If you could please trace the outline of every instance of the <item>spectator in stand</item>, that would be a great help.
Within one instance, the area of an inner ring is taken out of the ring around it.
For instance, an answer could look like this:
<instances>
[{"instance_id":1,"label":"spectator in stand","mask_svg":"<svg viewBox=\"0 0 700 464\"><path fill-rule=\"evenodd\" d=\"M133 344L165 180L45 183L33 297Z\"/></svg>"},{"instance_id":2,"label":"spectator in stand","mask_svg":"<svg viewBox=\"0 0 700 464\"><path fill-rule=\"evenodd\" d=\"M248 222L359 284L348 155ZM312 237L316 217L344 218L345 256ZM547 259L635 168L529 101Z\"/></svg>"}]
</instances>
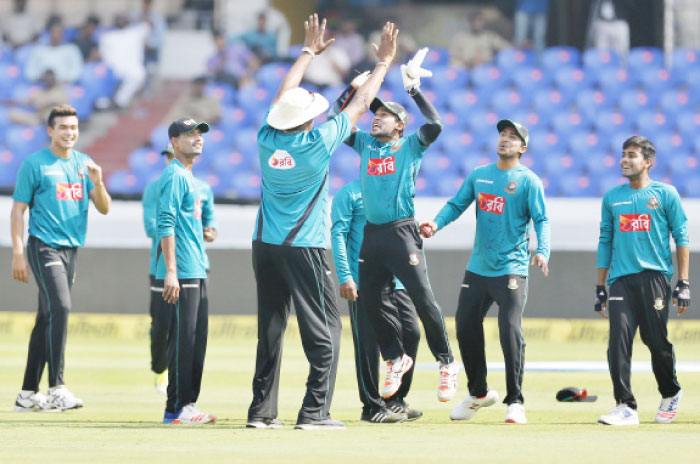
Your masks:
<instances>
[{"instance_id":1,"label":"spectator in stand","mask_svg":"<svg viewBox=\"0 0 700 464\"><path fill-rule=\"evenodd\" d=\"M207 62L207 74L217 82L227 83L239 87L244 86L249 83L260 66L260 62L256 56L241 42L236 42L227 45L225 36L220 31L215 31L213 34L216 50L215 54L210 57ZM198 118L207 121L209 119L202 118Z\"/></svg>"},{"instance_id":2,"label":"spectator in stand","mask_svg":"<svg viewBox=\"0 0 700 464\"><path fill-rule=\"evenodd\" d=\"M81 28L78 37L72 42L80 49L84 62L88 62L99 61L99 50L97 42L95 39L95 34L100 22L99 18L95 15L91 15L90 14Z\"/></svg>"},{"instance_id":3,"label":"spectator in stand","mask_svg":"<svg viewBox=\"0 0 700 464\"><path fill-rule=\"evenodd\" d=\"M495 32L487 29L485 19L481 11L477 11L472 14L470 21L470 27L457 33L450 42L449 49L452 65L469 69L492 61L495 52L501 49L509 47L511 44Z\"/></svg>"},{"instance_id":4,"label":"spectator in stand","mask_svg":"<svg viewBox=\"0 0 700 464\"><path fill-rule=\"evenodd\" d=\"M549 7L549 0L518 0L514 20L514 44L519 47L532 47L538 54L544 49L547 27L547 18Z\"/></svg>"},{"instance_id":5,"label":"spectator in stand","mask_svg":"<svg viewBox=\"0 0 700 464\"><path fill-rule=\"evenodd\" d=\"M354 20L347 20L342 22L339 30L335 37L335 48L343 49L349 57L351 66L355 66L365 60L366 46L364 38L357 32L357 22Z\"/></svg>"},{"instance_id":6,"label":"spectator in stand","mask_svg":"<svg viewBox=\"0 0 700 464\"><path fill-rule=\"evenodd\" d=\"M83 62L82 56L79 48L74 43L63 43L64 30L60 22L56 21L50 21L49 36L50 43L47 45L36 45L31 52L25 70L25 75L28 80L33 81L37 81L44 75L47 70L52 70L59 82L74 82L79 78L82 72Z\"/></svg>"},{"instance_id":7,"label":"spectator in stand","mask_svg":"<svg viewBox=\"0 0 700 464\"><path fill-rule=\"evenodd\" d=\"M2 35L6 44L13 48L17 48L23 45L36 41L42 31L42 22L36 15L27 11L27 0L14 0L14 6L13 11L3 18L1 25Z\"/></svg>"},{"instance_id":8,"label":"spectator in stand","mask_svg":"<svg viewBox=\"0 0 700 464\"><path fill-rule=\"evenodd\" d=\"M673 4L676 38L675 42L677 47L684 47L700 49L700 28L697 26L700 25L700 3L696 0L675 0Z\"/></svg>"},{"instance_id":9,"label":"spectator in stand","mask_svg":"<svg viewBox=\"0 0 700 464\"><path fill-rule=\"evenodd\" d=\"M291 29L288 21L285 15L279 10L269 6L266 12L266 24L267 30L272 32L276 35L277 55L279 57L285 57L288 55L289 51L291 36Z\"/></svg>"},{"instance_id":10,"label":"spectator in stand","mask_svg":"<svg viewBox=\"0 0 700 464\"><path fill-rule=\"evenodd\" d=\"M57 82L54 72L47 69L41 79L43 87L32 93L26 98L20 101L13 101L9 104L21 105L27 108L12 108L8 113L9 120L15 124L36 126L45 124L52 108L63 104L69 100L69 95L65 84Z\"/></svg>"},{"instance_id":11,"label":"spectator in stand","mask_svg":"<svg viewBox=\"0 0 700 464\"><path fill-rule=\"evenodd\" d=\"M594 13L589 32L590 44L593 48L610 49L615 51L624 59L626 58L630 47L630 29L627 21L619 17L616 11L615 6L611 0L604 0L598 4L598 9Z\"/></svg>"},{"instance_id":12,"label":"spectator in stand","mask_svg":"<svg viewBox=\"0 0 700 464\"><path fill-rule=\"evenodd\" d=\"M182 96L172 108L165 120L170 121L178 119L186 115L197 121L206 121L212 125L218 124L221 116L221 108L219 100L212 96L206 95L204 92L207 81L206 77L197 77L192 82L190 92Z\"/></svg>"},{"instance_id":13,"label":"spectator in stand","mask_svg":"<svg viewBox=\"0 0 700 464\"><path fill-rule=\"evenodd\" d=\"M143 0L142 5L142 9L133 13L131 17L131 23L145 22L151 27L145 45L144 59L147 67L152 63L157 64L159 60L159 55L167 30L167 24L165 18L158 12L153 9L153 0Z\"/></svg>"},{"instance_id":14,"label":"spectator in stand","mask_svg":"<svg viewBox=\"0 0 700 464\"><path fill-rule=\"evenodd\" d=\"M257 57L260 61L265 62L272 61L277 58L277 37L275 32L268 29L267 24L267 16L266 12L260 12L257 16L257 23L255 28L244 33L236 38L243 42Z\"/></svg>"},{"instance_id":15,"label":"spectator in stand","mask_svg":"<svg viewBox=\"0 0 700 464\"><path fill-rule=\"evenodd\" d=\"M126 16L120 14L115 17L115 29L103 33L99 40L99 50L104 63L111 68L117 77L122 81L114 97L114 104L120 108L128 107L136 93L140 91L146 81L146 71L144 63L144 54L146 41L151 28L147 22L142 22L135 24L130 24Z\"/></svg>"}]
</instances>

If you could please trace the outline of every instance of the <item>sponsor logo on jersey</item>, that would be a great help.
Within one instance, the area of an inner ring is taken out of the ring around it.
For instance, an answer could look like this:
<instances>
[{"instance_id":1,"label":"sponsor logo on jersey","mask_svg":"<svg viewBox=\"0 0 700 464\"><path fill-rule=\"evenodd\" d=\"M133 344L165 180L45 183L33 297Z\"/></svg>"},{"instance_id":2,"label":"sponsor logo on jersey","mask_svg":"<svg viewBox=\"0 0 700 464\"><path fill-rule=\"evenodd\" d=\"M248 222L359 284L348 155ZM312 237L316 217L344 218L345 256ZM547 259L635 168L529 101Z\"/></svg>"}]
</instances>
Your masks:
<instances>
[{"instance_id":1,"label":"sponsor logo on jersey","mask_svg":"<svg viewBox=\"0 0 700 464\"><path fill-rule=\"evenodd\" d=\"M396 172L395 158L393 155L385 158L370 158L368 164L367 171L367 175L374 176L380 176L392 174Z\"/></svg>"},{"instance_id":2,"label":"sponsor logo on jersey","mask_svg":"<svg viewBox=\"0 0 700 464\"><path fill-rule=\"evenodd\" d=\"M516 182L512 181L510 181L506 186L504 189L506 192L511 194L516 193L516 189L517 185Z\"/></svg>"},{"instance_id":3,"label":"sponsor logo on jersey","mask_svg":"<svg viewBox=\"0 0 700 464\"><path fill-rule=\"evenodd\" d=\"M625 201L621 202L617 202L611 204L613 205L610 206L614 207L622 205L630 205L633 203L630 201Z\"/></svg>"},{"instance_id":4,"label":"sponsor logo on jersey","mask_svg":"<svg viewBox=\"0 0 700 464\"><path fill-rule=\"evenodd\" d=\"M654 309L656 309L658 311L662 310L664 307L664 302L662 298L656 298L654 302Z\"/></svg>"},{"instance_id":5,"label":"sponsor logo on jersey","mask_svg":"<svg viewBox=\"0 0 700 464\"><path fill-rule=\"evenodd\" d=\"M63 200L76 201L84 199L83 190L83 183L67 183L57 182L56 185L56 196L57 200Z\"/></svg>"},{"instance_id":6,"label":"sponsor logo on jersey","mask_svg":"<svg viewBox=\"0 0 700 464\"><path fill-rule=\"evenodd\" d=\"M476 183L480 183L493 184L493 182L492 180L482 179L476 179L475 181Z\"/></svg>"},{"instance_id":7,"label":"sponsor logo on jersey","mask_svg":"<svg viewBox=\"0 0 700 464\"><path fill-rule=\"evenodd\" d=\"M43 175L48 176L64 176L65 174L65 172L60 170L55 170L57 171L45 171L43 174Z\"/></svg>"},{"instance_id":8,"label":"sponsor logo on jersey","mask_svg":"<svg viewBox=\"0 0 700 464\"><path fill-rule=\"evenodd\" d=\"M480 192L478 195L478 205L479 209L483 211L497 214L502 215L504 211L505 199L506 198L498 196Z\"/></svg>"},{"instance_id":9,"label":"sponsor logo on jersey","mask_svg":"<svg viewBox=\"0 0 700 464\"><path fill-rule=\"evenodd\" d=\"M413 266L415 266L419 264L420 262L417 254L416 253L412 253L410 254L409 255L409 264Z\"/></svg>"},{"instance_id":10,"label":"sponsor logo on jersey","mask_svg":"<svg viewBox=\"0 0 700 464\"><path fill-rule=\"evenodd\" d=\"M201 199L197 199L194 203L194 218L199 219L202 217L202 201Z\"/></svg>"},{"instance_id":11,"label":"sponsor logo on jersey","mask_svg":"<svg viewBox=\"0 0 700 464\"><path fill-rule=\"evenodd\" d=\"M649 197L648 201L646 205L648 208L653 210L658 208L661 206L656 198L656 197L651 196L653 197Z\"/></svg>"},{"instance_id":12,"label":"sponsor logo on jersey","mask_svg":"<svg viewBox=\"0 0 700 464\"><path fill-rule=\"evenodd\" d=\"M287 151L283 150L276 150L268 160L268 164L271 168L283 170L291 169L295 167L296 165L295 161Z\"/></svg>"},{"instance_id":13,"label":"sponsor logo on jersey","mask_svg":"<svg viewBox=\"0 0 700 464\"><path fill-rule=\"evenodd\" d=\"M649 232L650 230L651 216L648 214L621 214L619 217L620 228L620 232L633 232L640 231Z\"/></svg>"},{"instance_id":14,"label":"sponsor logo on jersey","mask_svg":"<svg viewBox=\"0 0 700 464\"><path fill-rule=\"evenodd\" d=\"M514 278L510 278L508 282L507 288L511 290L515 290L519 288L519 286L517 280Z\"/></svg>"}]
</instances>

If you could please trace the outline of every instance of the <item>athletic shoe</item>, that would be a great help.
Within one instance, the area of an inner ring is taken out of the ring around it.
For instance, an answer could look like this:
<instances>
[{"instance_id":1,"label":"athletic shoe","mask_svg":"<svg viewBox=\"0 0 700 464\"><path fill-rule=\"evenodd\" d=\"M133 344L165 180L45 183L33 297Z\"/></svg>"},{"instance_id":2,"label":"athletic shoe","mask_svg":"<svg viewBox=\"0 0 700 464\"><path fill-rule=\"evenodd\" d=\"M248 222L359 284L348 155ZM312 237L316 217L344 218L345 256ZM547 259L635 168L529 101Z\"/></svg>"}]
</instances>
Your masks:
<instances>
[{"instance_id":1,"label":"athletic shoe","mask_svg":"<svg viewBox=\"0 0 700 464\"><path fill-rule=\"evenodd\" d=\"M155 374L155 388L157 392L163 395L167 395L168 376L167 369L165 371L159 374Z\"/></svg>"},{"instance_id":2,"label":"athletic shoe","mask_svg":"<svg viewBox=\"0 0 700 464\"><path fill-rule=\"evenodd\" d=\"M506 423L517 424L526 424L527 422L524 406L520 403L512 403L508 405L505 420Z\"/></svg>"},{"instance_id":3,"label":"athletic shoe","mask_svg":"<svg viewBox=\"0 0 700 464\"><path fill-rule=\"evenodd\" d=\"M25 390L21 390L17 396L14 408L15 412L30 412L43 411L47 409L46 396L39 392Z\"/></svg>"},{"instance_id":4,"label":"athletic shoe","mask_svg":"<svg viewBox=\"0 0 700 464\"><path fill-rule=\"evenodd\" d=\"M168 424L199 425L215 423L217 417L212 414L205 413L197 409L194 402L184 407L176 413L170 413L166 411L164 415L163 423Z\"/></svg>"},{"instance_id":5,"label":"athletic shoe","mask_svg":"<svg viewBox=\"0 0 700 464\"><path fill-rule=\"evenodd\" d=\"M416 420L424 414L420 411L410 408L407 403L403 400L398 400L386 404L386 408L396 413L405 413L407 417L405 421L412 421Z\"/></svg>"},{"instance_id":6,"label":"athletic shoe","mask_svg":"<svg viewBox=\"0 0 700 464\"><path fill-rule=\"evenodd\" d=\"M600 424L622 426L631 425L638 425L639 423L638 415L637 411L622 403L613 408L608 415L602 415L597 419Z\"/></svg>"},{"instance_id":7,"label":"athletic shoe","mask_svg":"<svg viewBox=\"0 0 700 464\"><path fill-rule=\"evenodd\" d=\"M347 428L344 423L340 421L328 417L327 419L315 419L303 418L298 421L294 428L300 430L343 430Z\"/></svg>"},{"instance_id":8,"label":"athletic shoe","mask_svg":"<svg viewBox=\"0 0 700 464\"><path fill-rule=\"evenodd\" d=\"M274 418L253 418L248 420L246 424L246 428L265 429L275 429L282 428L283 424L278 419Z\"/></svg>"},{"instance_id":9,"label":"athletic shoe","mask_svg":"<svg viewBox=\"0 0 700 464\"><path fill-rule=\"evenodd\" d=\"M670 423L674 420L677 414L678 406L683 394L682 390L679 390L676 395L666 398L662 398L662 400L656 415L655 418L655 422L663 424Z\"/></svg>"},{"instance_id":10,"label":"athletic shoe","mask_svg":"<svg viewBox=\"0 0 700 464\"><path fill-rule=\"evenodd\" d=\"M387 407L382 407L366 413L364 411L361 417L361 421L372 423L398 423L407 420L407 414L403 412L398 412L391 410Z\"/></svg>"},{"instance_id":11,"label":"athletic shoe","mask_svg":"<svg viewBox=\"0 0 700 464\"><path fill-rule=\"evenodd\" d=\"M74 396L64 385L50 388L47 397L47 409L61 411L83 407L83 400Z\"/></svg>"},{"instance_id":12,"label":"athletic shoe","mask_svg":"<svg viewBox=\"0 0 700 464\"><path fill-rule=\"evenodd\" d=\"M453 361L452 363L446 364L441 363L439 368L440 372L440 383L437 394L439 402L448 402L453 398L457 390L457 375L459 368L457 363Z\"/></svg>"},{"instance_id":13,"label":"athletic shoe","mask_svg":"<svg viewBox=\"0 0 700 464\"><path fill-rule=\"evenodd\" d=\"M387 361L387 369L386 376L382 392L382 398L388 398L392 396L397 392L401 385L402 376L412 368L413 360L405 354L403 354L401 358L397 358L391 361Z\"/></svg>"},{"instance_id":14,"label":"athletic shoe","mask_svg":"<svg viewBox=\"0 0 700 464\"><path fill-rule=\"evenodd\" d=\"M453 420L470 420L481 407L488 407L494 404L498 399L498 393L494 390L488 390L487 394L481 397L474 397L469 395L451 412L450 417Z\"/></svg>"}]
</instances>

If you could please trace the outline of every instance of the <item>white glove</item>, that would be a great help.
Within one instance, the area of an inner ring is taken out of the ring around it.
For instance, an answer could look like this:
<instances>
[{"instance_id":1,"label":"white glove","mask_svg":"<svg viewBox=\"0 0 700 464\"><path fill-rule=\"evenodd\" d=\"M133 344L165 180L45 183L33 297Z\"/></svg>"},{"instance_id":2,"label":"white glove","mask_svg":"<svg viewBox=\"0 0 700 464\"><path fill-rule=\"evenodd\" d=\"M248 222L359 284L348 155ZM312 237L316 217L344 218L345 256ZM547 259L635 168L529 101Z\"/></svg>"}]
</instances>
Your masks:
<instances>
[{"instance_id":1,"label":"white glove","mask_svg":"<svg viewBox=\"0 0 700 464\"><path fill-rule=\"evenodd\" d=\"M432 72L421 67L426 55L428 52L428 47L423 48L418 50L413 58L405 65L401 65L401 70L403 82L405 90L410 92L420 87L420 78L425 77L432 77Z\"/></svg>"},{"instance_id":2,"label":"white glove","mask_svg":"<svg viewBox=\"0 0 700 464\"><path fill-rule=\"evenodd\" d=\"M366 71L364 72L359 74L352 80L350 84L353 88L357 89L360 87L369 79L370 71Z\"/></svg>"}]
</instances>

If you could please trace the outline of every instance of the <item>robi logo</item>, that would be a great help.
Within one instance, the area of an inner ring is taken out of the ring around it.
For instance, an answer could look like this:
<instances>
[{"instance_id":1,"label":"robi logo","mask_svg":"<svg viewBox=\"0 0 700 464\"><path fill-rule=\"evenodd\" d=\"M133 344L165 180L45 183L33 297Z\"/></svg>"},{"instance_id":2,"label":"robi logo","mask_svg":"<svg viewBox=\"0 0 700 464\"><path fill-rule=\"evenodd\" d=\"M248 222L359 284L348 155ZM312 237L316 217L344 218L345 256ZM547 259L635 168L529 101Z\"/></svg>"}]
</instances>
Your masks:
<instances>
[{"instance_id":1,"label":"robi logo","mask_svg":"<svg viewBox=\"0 0 700 464\"><path fill-rule=\"evenodd\" d=\"M194 218L199 219L202 217L202 201L201 199L197 199L194 203Z\"/></svg>"},{"instance_id":2,"label":"robi logo","mask_svg":"<svg viewBox=\"0 0 700 464\"><path fill-rule=\"evenodd\" d=\"M395 164L395 158L392 154L392 156L385 158L370 158L368 164L367 171L367 175L374 176L381 176L396 173Z\"/></svg>"},{"instance_id":3,"label":"robi logo","mask_svg":"<svg viewBox=\"0 0 700 464\"><path fill-rule=\"evenodd\" d=\"M83 190L83 183L60 183L56 183L56 196L57 200L67 200L76 201L84 199Z\"/></svg>"},{"instance_id":4,"label":"robi logo","mask_svg":"<svg viewBox=\"0 0 700 464\"><path fill-rule=\"evenodd\" d=\"M483 211L497 214L502 215L504 211L505 202L505 198L485 193L478 193L478 205L479 209Z\"/></svg>"},{"instance_id":5,"label":"robi logo","mask_svg":"<svg viewBox=\"0 0 700 464\"><path fill-rule=\"evenodd\" d=\"M276 150L268 160L268 164L271 168L285 170L294 168L296 164L294 160L289 153L283 150Z\"/></svg>"},{"instance_id":6,"label":"robi logo","mask_svg":"<svg viewBox=\"0 0 700 464\"><path fill-rule=\"evenodd\" d=\"M633 232L638 231L649 232L650 230L651 216L648 214L621 214L619 219L620 225L620 232Z\"/></svg>"}]
</instances>

